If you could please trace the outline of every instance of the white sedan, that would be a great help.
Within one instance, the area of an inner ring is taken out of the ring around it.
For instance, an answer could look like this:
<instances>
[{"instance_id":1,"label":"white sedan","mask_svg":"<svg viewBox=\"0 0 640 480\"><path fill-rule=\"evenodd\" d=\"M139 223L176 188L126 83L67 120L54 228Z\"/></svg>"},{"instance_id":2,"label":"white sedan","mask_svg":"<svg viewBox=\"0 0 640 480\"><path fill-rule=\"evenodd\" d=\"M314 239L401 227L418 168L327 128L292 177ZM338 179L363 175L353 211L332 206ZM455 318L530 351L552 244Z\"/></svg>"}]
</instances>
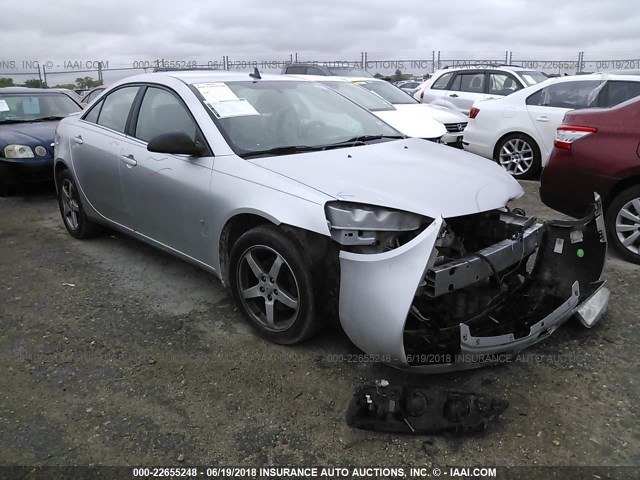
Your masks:
<instances>
[{"instance_id":1,"label":"white sedan","mask_svg":"<svg viewBox=\"0 0 640 480\"><path fill-rule=\"evenodd\" d=\"M609 107L627 100L633 96L634 89L629 87L640 82L640 75L618 75L598 73L594 74L554 78L499 99L475 102L470 112L469 122L464 132L463 149L496 161L515 177L521 179L535 178L546 164L552 149L557 128L562 122L565 113L571 110L589 107Z\"/></svg>"},{"instance_id":2,"label":"white sedan","mask_svg":"<svg viewBox=\"0 0 640 480\"><path fill-rule=\"evenodd\" d=\"M287 75L291 77L306 81L314 81L330 88L355 103L365 108L382 120L408 137L425 139L438 142L442 140L445 144L447 130L444 124L434 119L427 110L419 109L400 109L375 94L353 84L345 78L335 76ZM403 95L411 100L407 95L399 91Z\"/></svg>"},{"instance_id":3,"label":"white sedan","mask_svg":"<svg viewBox=\"0 0 640 480\"><path fill-rule=\"evenodd\" d=\"M422 104L396 87L383 80L374 78L356 77L351 77L347 79L357 85L377 95L393 105L398 111L418 117L427 116L445 125L447 132L442 138L442 143L454 146L461 147L463 131L467 124L468 120L466 116L455 110L445 106Z\"/></svg>"}]
</instances>

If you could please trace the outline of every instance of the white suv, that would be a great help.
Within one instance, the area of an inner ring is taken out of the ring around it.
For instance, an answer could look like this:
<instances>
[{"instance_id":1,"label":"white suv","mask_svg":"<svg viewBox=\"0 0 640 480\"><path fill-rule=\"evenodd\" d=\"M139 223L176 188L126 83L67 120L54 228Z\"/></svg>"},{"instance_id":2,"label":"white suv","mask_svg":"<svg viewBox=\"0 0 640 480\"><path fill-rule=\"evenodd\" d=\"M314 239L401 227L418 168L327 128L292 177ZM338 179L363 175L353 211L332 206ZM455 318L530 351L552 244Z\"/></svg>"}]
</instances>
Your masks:
<instances>
[{"instance_id":1,"label":"white suv","mask_svg":"<svg viewBox=\"0 0 640 480\"><path fill-rule=\"evenodd\" d=\"M420 102L444 106L455 109L467 115L475 101L503 97L523 88L545 81L548 77L538 71L509 66L498 66L478 68L473 67L455 68L446 68L438 71L418 88L413 97Z\"/></svg>"}]
</instances>

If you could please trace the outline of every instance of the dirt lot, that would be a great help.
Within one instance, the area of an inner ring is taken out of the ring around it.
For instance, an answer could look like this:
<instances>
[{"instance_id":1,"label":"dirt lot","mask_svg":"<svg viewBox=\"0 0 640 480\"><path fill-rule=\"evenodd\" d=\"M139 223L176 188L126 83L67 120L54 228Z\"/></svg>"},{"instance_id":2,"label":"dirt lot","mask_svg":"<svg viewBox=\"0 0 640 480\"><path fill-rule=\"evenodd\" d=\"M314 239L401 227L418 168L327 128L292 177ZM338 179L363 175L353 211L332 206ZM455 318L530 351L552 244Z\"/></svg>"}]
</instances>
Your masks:
<instances>
[{"instance_id":1,"label":"dirt lot","mask_svg":"<svg viewBox=\"0 0 640 480\"><path fill-rule=\"evenodd\" d=\"M612 294L609 314L591 331L568 323L551 338L527 351L521 362L467 372L434 376L410 375L379 364L336 362L332 354L358 352L337 328L306 344L291 348L268 344L251 333L215 278L191 266L113 231L90 241L76 241L67 234L60 220L53 190L42 188L0 201L0 465L187 465L191 464L418 465L640 465L640 315L639 268L611 256L606 272ZM345 425L344 415L355 386L381 377L393 382L443 386L492 394L508 400L511 406L482 435L415 437L353 431ZM555 216L538 202L536 183L523 182L528 194L516 203L542 219Z\"/></svg>"}]
</instances>

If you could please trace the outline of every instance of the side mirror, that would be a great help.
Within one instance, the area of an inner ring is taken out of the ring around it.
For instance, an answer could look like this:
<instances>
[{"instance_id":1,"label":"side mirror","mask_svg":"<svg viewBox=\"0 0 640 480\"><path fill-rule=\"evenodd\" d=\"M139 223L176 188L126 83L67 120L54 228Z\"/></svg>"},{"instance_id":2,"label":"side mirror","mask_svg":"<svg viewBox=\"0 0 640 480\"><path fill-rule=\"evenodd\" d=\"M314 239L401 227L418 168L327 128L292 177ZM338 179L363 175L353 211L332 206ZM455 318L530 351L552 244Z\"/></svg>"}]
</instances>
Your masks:
<instances>
[{"instance_id":1,"label":"side mirror","mask_svg":"<svg viewBox=\"0 0 640 480\"><path fill-rule=\"evenodd\" d=\"M204 148L199 142L195 142L184 132L177 131L161 134L151 139L148 143L147 150L151 152L185 155L196 156L201 156L204 152Z\"/></svg>"}]
</instances>

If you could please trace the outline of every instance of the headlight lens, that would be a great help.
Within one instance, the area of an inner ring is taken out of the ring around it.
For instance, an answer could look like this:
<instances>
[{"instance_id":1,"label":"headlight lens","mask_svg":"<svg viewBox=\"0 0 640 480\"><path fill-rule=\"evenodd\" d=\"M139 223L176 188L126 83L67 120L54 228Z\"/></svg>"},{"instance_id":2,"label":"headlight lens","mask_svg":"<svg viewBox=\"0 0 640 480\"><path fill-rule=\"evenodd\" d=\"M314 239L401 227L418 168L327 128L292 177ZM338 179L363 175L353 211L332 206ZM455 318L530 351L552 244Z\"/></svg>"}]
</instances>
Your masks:
<instances>
[{"instance_id":1,"label":"headlight lens","mask_svg":"<svg viewBox=\"0 0 640 480\"><path fill-rule=\"evenodd\" d=\"M29 146L16 144L7 145L4 149L4 158L34 158L34 154L32 149Z\"/></svg>"},{"instance_id":2,"label":"headlight lens","mask_svg":"<svg viewBox=\"0 0 640 480\"><path fill-rule=\"evenodd\" d=\"M334 240L344 246L359 247L354 249L360 253L376 253L395 248L407 242L416 236L433 221L433 219L412 213L375 206L348 202L328 202L325 207L326 216L331 235Z\"/></svg>"}]
</instances>

